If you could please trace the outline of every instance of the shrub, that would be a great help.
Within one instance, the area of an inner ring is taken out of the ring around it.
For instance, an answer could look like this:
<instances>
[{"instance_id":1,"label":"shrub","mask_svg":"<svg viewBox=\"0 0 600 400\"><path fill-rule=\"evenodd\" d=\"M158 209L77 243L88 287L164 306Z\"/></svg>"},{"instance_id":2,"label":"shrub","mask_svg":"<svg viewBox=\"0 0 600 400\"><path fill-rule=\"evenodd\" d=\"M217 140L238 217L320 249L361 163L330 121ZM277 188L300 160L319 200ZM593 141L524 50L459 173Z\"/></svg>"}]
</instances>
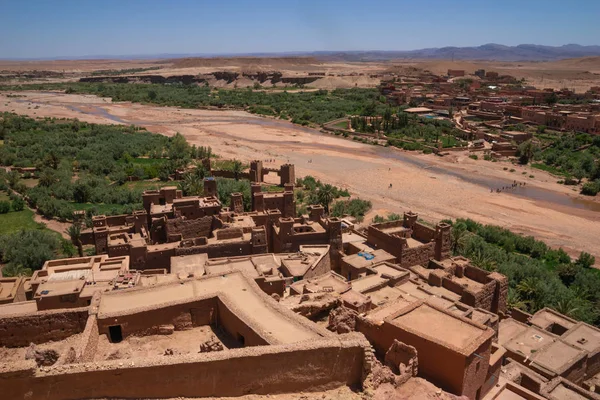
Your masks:
<instances>
[{"instance_id":1,"label":"shrub","mask_svg":"<svg viewBox=\"0 0 600 400\"><path fill-rule=\"evenodd\" d=\"M15 211L22 211L24 208L25 204L24 200L20 197L16 197L12 202L12 209Z\"/></svg>"},{"instance_id":2,"label":"shrub","mask_svg":"<svg viewBox=\"0 0 600 400\"><path fill-rule=\"evenodd\" d=\"M10 203L7 201L0 201L0 214L5 214L9 212L11 207Z\"/></svg>"},{"instance_id":3,"label":"shrub","mask_svg":"<svg viewBox=\"0 0 600 400\"><path fill-rule=\"evenodd\" d=\"M574 263L584 268L589 268L595 264L595 257L594 257L590 254L585 252L581 252L579 258Z\"/></svg>"},{"instance_id":4,"label":"shrub","mask_svg":"<svg viewBox=\"0 0 600 400\"><path fill-rule=\"evenodd\" d=\"M478 156L474 154L470 155L469 154L469 158L470 158L474 160L478 160Z\"/></svg>"},{"instance_id":5,"label":"shrub","mask_svg":"<svg viewBox=\"0 0 600 400\"><path fill-rule=\"evenodd\" d=\"M600 185L596 182L588 182L583 185L581 190L581 194L591 196L596 196L600 190Z\"/></svg>"}]
</instances>

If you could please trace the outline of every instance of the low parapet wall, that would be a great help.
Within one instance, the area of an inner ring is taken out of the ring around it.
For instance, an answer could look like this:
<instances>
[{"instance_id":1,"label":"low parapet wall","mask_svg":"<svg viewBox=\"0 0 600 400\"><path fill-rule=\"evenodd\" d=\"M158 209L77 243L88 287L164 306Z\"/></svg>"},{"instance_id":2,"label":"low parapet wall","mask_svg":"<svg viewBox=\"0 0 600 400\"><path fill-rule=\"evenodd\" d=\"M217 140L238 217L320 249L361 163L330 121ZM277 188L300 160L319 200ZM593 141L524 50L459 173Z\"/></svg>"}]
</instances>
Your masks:
<instances>
[{"instance_id":1,"label":"low parapet wall","mask_svg":"<svg viewBox=\"0 0 600 400\"><path fill-rule=\"evenodd\" d=\"M88 308L78 308L76 309L63 309L55 311L46 311L36 312L32 314L7 316L0 319L0 346L13 347L20 347L27 346L31 343L40 344L45 342L62 340L75 334L81 333L84 329L88 318Z\"/></svg>"},{"instance_id":2,"label":"low parapet wall","mask_svg":"<svg viewBox=\"0 0 600 400\"><path fill-rule=\"evenodd\" d=\"M50 400L63 400L87 398L151 398L240 396L250 394L270 394L325 390L345 385L359 387L369 370L370 345L362 335L354 333L337 337L285 345L250 347L219 352L197 354L181 357L158 357L124 362L120 360L80 364L73 364L67 371L62 367L48 367L42 371L35 368L34 362L24 363L16 367L0 366L0 392L3 398L11 399Z\"/></svg>"}]
</instances>

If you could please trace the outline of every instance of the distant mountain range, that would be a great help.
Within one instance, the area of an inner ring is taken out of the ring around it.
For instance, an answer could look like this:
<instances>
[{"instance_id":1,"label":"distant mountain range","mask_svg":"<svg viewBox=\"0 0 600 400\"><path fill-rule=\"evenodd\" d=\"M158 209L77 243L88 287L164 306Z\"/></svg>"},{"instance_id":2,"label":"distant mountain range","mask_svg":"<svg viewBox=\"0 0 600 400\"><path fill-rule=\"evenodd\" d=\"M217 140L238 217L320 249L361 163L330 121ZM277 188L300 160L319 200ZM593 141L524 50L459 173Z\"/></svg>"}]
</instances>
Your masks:
<instances>
[{"instance_id":1,"label":"distant mountain range","mask_svg":"<svg viewBox=\"0 0 600 400\"><path fill-rule=\"evenodd\" d=\"M353 52L316 52L308 54L313 56L339 59L350 61L379 61L395 59L439 59L501 61L552 61L561 59L594 56L600 56L600 46L583 46L575 44L571 44L560 46L549 46L529 44L523 44L515 46L508 46L497 44L487 44L475 47L451 47L433 48L405 51L375 51Z\"/></svg>"},{"instance_id":2,"label":"distant mountain range","mask_svg":"<svg viewBox=\"0 0 600 400\"><path fill-rule=\"evenodd\" d=\"M271 53L267 52L255 53L208 53L136 55L104 55L73 57L64 57L32 58L19 60L65 60L122 59L166 59L192 57L203 57L207 58L218 57L287 57L310 56L320 59L348 61L382 61L396 59L444 59L467 60L504 61L552 61L561 59L594 56L600 56L600 45L585 46L574 44L569 44L561 46L549 46L530 44L523 44L515 46L508 46L490 43L474 47L447 47L402 51L385 51L381 50L363 51L327 51L305 52L283 52Z\"/></svg>"}]
</instances>

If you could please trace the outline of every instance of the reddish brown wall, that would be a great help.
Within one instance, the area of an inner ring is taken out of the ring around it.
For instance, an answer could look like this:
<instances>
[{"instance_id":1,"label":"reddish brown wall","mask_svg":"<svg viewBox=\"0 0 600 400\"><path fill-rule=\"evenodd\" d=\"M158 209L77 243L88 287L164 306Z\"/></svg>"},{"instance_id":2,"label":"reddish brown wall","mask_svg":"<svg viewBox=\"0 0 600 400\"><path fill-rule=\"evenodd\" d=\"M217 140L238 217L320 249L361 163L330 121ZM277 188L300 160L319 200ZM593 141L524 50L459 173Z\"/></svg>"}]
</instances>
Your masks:
<instances>
[{"instance_id":1,"label":"reddish brown wall","mask_svg":"<svg viewBox=\"0 0 600 400\"><path fill-rule=\"evenodd\" d=\"M435 235L435 229L429 227L418 222L413 225L413 238L422 242L427 243L434 239Z\"/></svg>"},{"instance_id":2,"label":"reddish brown wall","mask_svg":"<svg viewBox=\"0 0 600 400\"><path fill-rule=\"evenodd\" d=\"M191 356L184 362L173 364L177 358L170 357L159 361L136 360L135 366L125 368L119 366L119 360L104 362L95 365L89 364L91 371L85 371L81 368L36 376L34 369L0 373L0 392L5 399L56 400L66 400L88 398L152 398L241 396L248 394L267 394L322 390L346 385L360 386L365 365L365 340L344 341L336 339L314 341L301 346L296 344L280 346L266 346ZM100 364L102 369L96 369Z\"/></svg>"},{"instance_id":3,"label":"reddish brown wall","mask_svg":"<svg viewBox=\"0 0 600 400\"><path fill-rule=\"evenodd\" d=\"M240 319L231 308L225 304L223 300L219 298L218 302L218 325L226 330L234 339L239 340L240 334L244 339L244 346L257 346L268 345L269 343L255 331Z\"/></svg>"},{"instance_id":4,"label":"reddish brown wall","mask_svg":"<svg viewBox=\"0 0 600 400\"><path fill-rule=\"evenodd\" d=\"M483 394L488 371L491 352L491 340L485 343L478 348L473 355L466 359L463 378L463 390L462 394L473 400L477 400L476 393L481 388L480 394Z\"/></svg>"},{"instance_id":5,"label":"reddish brown wall","mask_svg":"<svg viewBox=\"0 0 600 400\"><path fill-rule=\"evenodd\" d=\"M416 265L427 265L430 259L434 257L435 251L435 243L431 242L417 247L411 248L406 248L403 250L400 265L405 268Z\"/></svg>"},{"instance_id":6,"label":"reddish brown wall","mask_svg":"<svg viewBox=\"0 0 600 400\"><path fill-rule=\"evenodd\" d=\"M56 312L47 311L25 316L8 317L0 320L0 346L13 347L18 347L27 346L31 343L39 344L44 342L62 340L72 335L80 333L84 330L88 315L87 309L74 309L70 310L63 310Z\"/></svg>"},{"instance_id":7,"label":"reddish brown wall","mask_svg":"<svg viewBox=\"0 0 600 400\"><path fill-rule=\"evenodd\" d=\"M108 327L114 325L121 325L123 338L135 334L139 335L152 334L157 333L159 325L170 324L175 325L175 330L181 330L195 326L208 325L214 321L214 316L217 305L216 298L212 298L189 303L169 306L158 309L145 311L130 315L106 318L98 320L98 329L100 334L108 334Z\"/></svg>"},{"instance_id":8,"label":"reddish brown wall","mask_svg":"<svg viewBox=\"0 0 600 400\"><path fill-rule=\"evenodd\" d=\"M80 341L76 349L77 358L77 362L88 362L93 361L96 353L99 339L98 323L95 315L90 315L88 318L85 329L82 334Z\"/></svg>"}]
</instances>

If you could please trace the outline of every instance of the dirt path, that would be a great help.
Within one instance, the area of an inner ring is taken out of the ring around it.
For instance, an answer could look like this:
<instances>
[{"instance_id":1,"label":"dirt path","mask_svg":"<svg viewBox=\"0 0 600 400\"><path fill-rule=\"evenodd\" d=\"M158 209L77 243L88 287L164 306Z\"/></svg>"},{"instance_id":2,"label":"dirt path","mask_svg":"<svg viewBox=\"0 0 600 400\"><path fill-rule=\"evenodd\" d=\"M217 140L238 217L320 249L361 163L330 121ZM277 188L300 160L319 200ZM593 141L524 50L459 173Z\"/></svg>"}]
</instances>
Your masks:
<instances>
[{"instance_id":1,"label":"dirt path","mask_svg":"<svg viewBox=\"0 0 600 400\"><path fill-rule=\"evenodd\" d=\"M19 92L27 97L18 100L0 95L0 111L8 111L42 117L49 116L72 118L99 123L121 123L141 125L154 132L170 135L181 132L191 144L208 146L225 158L234 157L247 161L254 159L274 159L273 166L286 162L295 163L297 176L309 175L348 189L355 195L372 201L374 206L369 218L377 213L415 211L424 219L438 220L445 218L470 217L480 222L501 225L517 232L532 235L556 247L561 246L575 256L582 250L600 256L596 238L600 235L600 203L581 198L571 188L554 183L558 179L544 172L526 167L515 167L507 163L495 163L470 159L463 153L444 157L403 152L393 149L367 145L320 133L282 121L261 118L241 111L221 111L193 110L125 103L115 103L93 96L27 92ZM491 193L489 189L510 185L514 180L527 184L501 193Z\"/></svg>"}]
</instances>

